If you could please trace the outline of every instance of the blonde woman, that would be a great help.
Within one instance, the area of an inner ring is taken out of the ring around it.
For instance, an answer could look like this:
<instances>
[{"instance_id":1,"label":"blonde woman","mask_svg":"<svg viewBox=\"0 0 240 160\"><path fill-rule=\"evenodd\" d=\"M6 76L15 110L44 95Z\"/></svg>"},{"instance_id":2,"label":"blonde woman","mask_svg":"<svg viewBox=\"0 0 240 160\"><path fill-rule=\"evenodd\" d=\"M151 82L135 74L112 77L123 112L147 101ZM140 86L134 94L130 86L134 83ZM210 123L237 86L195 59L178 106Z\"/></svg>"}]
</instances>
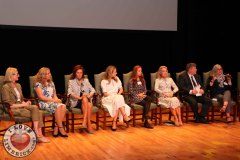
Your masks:
<instances>
[{"instance_id":1,"label":"blonde woman","mask_svg":"<svg viewBox=\"0 0 240 160\"><path fill-rule=\"evenodd\" d=\"M108 111L113 119L112 126L112 130L115 131L117 130L117 119L119 115L119 121L124 121L127 125L130 120L132 120L128 117L130 114L130 107L126 104L122 95L123 89L122 84L120 80L117 76L117 70L115 66L113 66L111 65L106 68L106 73L102 81L101 82L101 86L103 94L102 103L108 110Z\"/></svg>"},{"instance_id":2,"label":"blonde woman","mask_svg":"<svg viewBox=\"0 0 240 160\"><path fill-rule=\"evenodd\" d=\"M176 97L174 97L174 94L179 90L172 78L168 77L168 68L165 66L160 66L158 71L157 78L155 81L155 90L158 94L158 104L162 106L163 107L170 108L171 111L174 117L174 122L176 126L181 126L183 125L181 117L181 112L179 99Z\"/></svg>"},{"instance_id":3,"label":"blonde woman","mask_svg":"<svg viewBox=\"0 0 240 160\"><path fill-rule=\"evenodd\" d=\"M4 79L4 84L2 88L2 101L10 104L10 107L14 115L19 115L23 117L31 117L33 124L34 130L37 136L38 140L38 142L50 142L50 140L43 136L41 127L43 127L42 113L39 111L38 106L34 105L32 105L30 101L25 102L23 99L22 89L20 84L16 82L19 80L19 74L17 69L16 68L8 67L6 71Z\"/></svg>"},{"instance_id":4,"label":"blonde woman","mask_svg":"<svg viewBox=\"0 0 240 160\"><path fill-rule=\"evenodd\" d=\"M217 64L215 65L214 65L211 72L207 82L207 89L210 90L210 94L211 98L216 98L222 105L222 109L221 107L220 112L225 112L226 114L226 118L227 122L232 122L232 119L230 115L230 111L232 106L231 103L231 90L230 92L232 85L231 77L229 74L225 75L223 73L223 69L221 65Z\"/></svg>"},{"instance_id":5,"label":"blonde woman","mask_svg":"<svg viewBox=\"0 0 240 160\"><path fill-rule=\"evenodd\" d=\"M38 98L39 106L42 110L45 110L49 112L55 116L56 125L54 128L53 136L56 137L59 135L62 137L68 137L68 136L65 131L62 123L64 119L66 112L66 105L62 103L62 101L57 97L56 92L55 86L52 80L50 69L46 67L42 67L38 72L35 77L36 78L35 81L34 89Z\"/></svg>"}]
</instances>

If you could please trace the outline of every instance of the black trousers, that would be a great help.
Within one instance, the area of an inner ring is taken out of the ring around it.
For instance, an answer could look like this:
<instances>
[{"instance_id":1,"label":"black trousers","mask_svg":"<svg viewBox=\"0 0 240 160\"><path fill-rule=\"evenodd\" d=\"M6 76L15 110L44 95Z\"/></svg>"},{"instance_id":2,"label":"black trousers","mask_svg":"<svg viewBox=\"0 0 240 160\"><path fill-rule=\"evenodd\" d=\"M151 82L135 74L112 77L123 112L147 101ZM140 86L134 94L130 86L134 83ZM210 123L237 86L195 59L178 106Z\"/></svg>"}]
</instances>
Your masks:
<instances>
[{"instance_id":1,"label":"black trousers","mask_svg":"<svg viewBox=\"0 0 240 160\"><path fill-rule=\"evenodd\" d=\"M212 105L211 99L203 95L204 96L200 96L190 95L183 98L187 101L185 102L188 102L190 104L191 108L194 113L194 116L197 120L197 118L204 117L206 116L210 105ZM198 113L198 103L202 103L202 109L200 113Z\"/></svg>"},{"instance_id":2,"label":"black trousers","mask_svg":"<svg viewBox=\"0 0 240 160\"><path fill-rule=\"evenodd\" d=\"M142 117L143 115L143 120L147 120L149 117L148 113L149 113L152 100L153 99L149 96L146 96L141 102L135 103L143 106L143 114Z\"/></svg>"}]
</instances>

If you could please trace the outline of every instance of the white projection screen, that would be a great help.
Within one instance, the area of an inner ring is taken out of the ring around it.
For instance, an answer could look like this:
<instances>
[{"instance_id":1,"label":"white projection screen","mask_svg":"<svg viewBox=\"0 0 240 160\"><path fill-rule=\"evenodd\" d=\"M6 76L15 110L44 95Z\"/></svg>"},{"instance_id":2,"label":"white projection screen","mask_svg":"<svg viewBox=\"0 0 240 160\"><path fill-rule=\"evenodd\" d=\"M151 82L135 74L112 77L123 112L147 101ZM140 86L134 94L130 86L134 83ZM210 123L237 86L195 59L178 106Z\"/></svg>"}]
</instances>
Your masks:
<instances>
[{"instance_id":1,"label":"white projection screen","mask_svg":"<svg viewBox=\"0 0 240 160\"><path fill-rule=\"evenodd\" d=\"M0 0L0 25L34 26L47 27L55 27L78 28L110 29L144 30L177 31L177 0Z\"/></svg>"}]
</instances>

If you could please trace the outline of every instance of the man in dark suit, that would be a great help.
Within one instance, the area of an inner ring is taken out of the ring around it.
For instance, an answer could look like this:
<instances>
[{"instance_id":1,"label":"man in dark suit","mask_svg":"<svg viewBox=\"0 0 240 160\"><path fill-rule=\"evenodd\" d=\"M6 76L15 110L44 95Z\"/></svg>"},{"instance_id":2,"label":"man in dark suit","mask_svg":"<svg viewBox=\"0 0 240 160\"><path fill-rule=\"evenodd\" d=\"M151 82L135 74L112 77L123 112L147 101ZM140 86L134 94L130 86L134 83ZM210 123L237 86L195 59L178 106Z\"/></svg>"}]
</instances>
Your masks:
<instances>
[{"instance_id":1,"label":"man in dark suit","mask_svg":"<svg viewBox=\"0 0 240 160\"><path fill-rule=\"evenodd\" d=\"M205 117L207 114L209 106L212 105L211 100L211 99L205 96L204 93L203 85L201 79L201 78L197 73L197 68L195 63L188 63L186 67L186 72L185 72L179 76L178 83L179 90L182 97L185 101L189 103L194 113L195 121L197 123L208 123L208 122L205 118ZM200 113L198 113L198 103L202 103L202 109Z\"/></svg>"}]
</instances>

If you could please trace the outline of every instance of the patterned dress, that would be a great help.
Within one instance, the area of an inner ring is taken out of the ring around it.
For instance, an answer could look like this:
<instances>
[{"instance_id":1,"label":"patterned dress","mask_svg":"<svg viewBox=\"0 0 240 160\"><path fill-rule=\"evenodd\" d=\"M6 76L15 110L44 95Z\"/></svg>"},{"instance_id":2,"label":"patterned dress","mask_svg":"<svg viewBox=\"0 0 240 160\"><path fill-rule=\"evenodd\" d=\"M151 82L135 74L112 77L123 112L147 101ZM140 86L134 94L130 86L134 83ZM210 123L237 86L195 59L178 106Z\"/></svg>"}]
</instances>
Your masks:
<instances>
[{"instance_id":1,"label":"patterned dress","mask_svg":"<svg viewBox=\"0 0 240 160\"><path fill-rule=\"evenodd\" d=\"M128 88L130 95L131 93L132 98L132 102L135 103L141 102L145 97L141 97L137 96L138 94L142 93L146 94L147 90L146 91L146 86L142 84L142 83L139 79L136 84L136 85L133 84L133 80L130 80L128 84Z\"/></svg>"},{"instance_id":2,"label":"patterned dress","mask_svg":"<svg viewBox=\"0 0 240 160\"><path fill-rule=\"evenodd\" d=\"M124 106L126 114L128 117L130 114L130 107L126 104L124 99L122 95L117 94L119 90L120 89L122 88L122 84L119 78L117 76L117 83L115 80L111 79L110 84L108 80L102 80L101 83L102 92L105 92L109 94L110 95L106 97L102 97L102 102L103 106L107 108L109 113L112 118L113 116L114 118L115 114L119 108ZM120 111L119 114L119 121L122 122L123 120L123 116Z\"/></svg>"},{"instance_id":3,"label":"patterned dress","mask_svg":"<svg viewBox=\"0 0 240 160\"><path fill-rule=\"evenodd\" d=\"M34 87L34 89L38 88L38 87L42 89L42 93L45 97L52 98L54 97L55 86L53 82L48 84L49 85L45 86L42 84L38 82L37 82ZM54 114L56 109L60 106L64 104L60 103L52 102L47 102L40 100L38 100L39 106L41 110L45 110L51 113L52 114Z\"/></svg>"},{"instance_id":4,"label":"patterned dress","mask_svg":"<svg viewBox=\"0 0 240 160\"><path fill-rule=\"evenodd\" d=\"M158 104L162 106L162 107L169 108L176 108L180 106L180 103L178 98L176 97L167 97L163 94L173 92L173 94L177 92L179 90L177 86L173 80L174 79L167 77L169 78L159 78L155 80L155 90L158 94L159 95L158 100Z\"/></svg>"},{"instance_id":5,"label":"patterned dress","mask_svg":"<svg viewBox=\"0 0 240 160\"><path fill-rule=\"evenodd\" d=\"M92 86L87 78L84 78L84 79L81 85L79 83L76 77L75 79L69 80L68 85L68 92L67 94L68 96L72 94L76 95L80 95L80 93L83 93L89 95L93 93L95 93L95 89ZM70 97L71 107L76 107L78 100L71 98ZM92 98L91 101L92 103Z\"/></svg>"}]
</instances>

